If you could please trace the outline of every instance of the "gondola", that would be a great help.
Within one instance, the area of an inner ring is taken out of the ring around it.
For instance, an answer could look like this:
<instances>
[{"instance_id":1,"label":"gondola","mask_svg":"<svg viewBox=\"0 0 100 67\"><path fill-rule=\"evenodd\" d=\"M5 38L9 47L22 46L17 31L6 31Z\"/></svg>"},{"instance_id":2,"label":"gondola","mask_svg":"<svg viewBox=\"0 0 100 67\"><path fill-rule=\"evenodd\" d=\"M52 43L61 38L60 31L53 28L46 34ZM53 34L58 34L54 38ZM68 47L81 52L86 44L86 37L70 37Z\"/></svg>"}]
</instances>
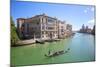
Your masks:
<instances>
[{"instance_id":1,"label":"gondola","mask_svg":"<svg viewBox=\"0 0 100 67\"><path fill-rule=\"evenodd\" d=\"M45 54L46 57L54 57L60 55L67 53L70 49L69 47L67 51L64 51L64 50L52 53L48 54L49 55Z\"/></svg>"}]
</instances>

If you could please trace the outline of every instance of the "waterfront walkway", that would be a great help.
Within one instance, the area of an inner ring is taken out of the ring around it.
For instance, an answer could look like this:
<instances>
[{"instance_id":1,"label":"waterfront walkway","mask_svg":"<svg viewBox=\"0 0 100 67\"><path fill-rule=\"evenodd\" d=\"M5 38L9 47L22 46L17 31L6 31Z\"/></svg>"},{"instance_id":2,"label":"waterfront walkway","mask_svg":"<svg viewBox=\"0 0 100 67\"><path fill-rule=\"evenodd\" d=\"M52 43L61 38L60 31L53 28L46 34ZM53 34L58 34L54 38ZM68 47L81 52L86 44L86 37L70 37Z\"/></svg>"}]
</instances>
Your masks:
<instances>
[{"instance_id":1,"label":"waterfront walkway","mask_svg":"<svg viewBox=\"0 0 100 67\"><path fill-rule=\"evenodd\" d=\"M39 42L39 43L46 42L50 42L53 41L51 42L56 41L60 41L62 39L51 39L53 40L49 39L45 40L39 39L30 39L26 40L21 40L17 42L17 44L22 45L33 44Z\"/></svg>"},{"instance_id":2,"label":"waterfront walkway","mask_svg":"<svg viewBox=\"0 0 100 67\"><path fill-rule=\"evenodd\" d=\"M18 44L23 44L23 45L27 44L31 44L35 43L35 40L34 39L30 39L28 40L24 40L18 41L17 45Z\"/></svg>"}]
</instances>

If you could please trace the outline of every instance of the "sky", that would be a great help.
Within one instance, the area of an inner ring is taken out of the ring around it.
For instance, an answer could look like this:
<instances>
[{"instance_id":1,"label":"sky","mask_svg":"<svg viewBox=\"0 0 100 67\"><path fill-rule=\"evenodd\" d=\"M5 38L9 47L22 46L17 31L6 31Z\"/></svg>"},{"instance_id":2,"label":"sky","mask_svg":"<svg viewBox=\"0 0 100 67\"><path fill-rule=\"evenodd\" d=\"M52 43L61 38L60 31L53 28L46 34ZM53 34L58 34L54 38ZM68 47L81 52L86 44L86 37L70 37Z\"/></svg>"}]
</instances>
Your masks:
<instances>
[{"instance_id":1,"label":"sky","mask_svg":"<svg viewBox=\"0 0 100 67\"><path fill-rule=\"evenodd\" d=\"M17 23L16 20L18 18L28 18L32 17L36 15L39 15L44 13L49 16L51 17L55 17L62 21L66 21L66 25L68 23L72 25L73 30L79 30L83 24L86 25L88 25L91 29L95 23L95 6L91 5L81 5L65 4L59 4L55 3L57 4L51 3L45 3L41 2L43 3L37 2L29 2L15 1L11 1L11 8L10 6L11 10L11 16L12 16L15 23L15 24Z\"/></svg>"}]
</instances>

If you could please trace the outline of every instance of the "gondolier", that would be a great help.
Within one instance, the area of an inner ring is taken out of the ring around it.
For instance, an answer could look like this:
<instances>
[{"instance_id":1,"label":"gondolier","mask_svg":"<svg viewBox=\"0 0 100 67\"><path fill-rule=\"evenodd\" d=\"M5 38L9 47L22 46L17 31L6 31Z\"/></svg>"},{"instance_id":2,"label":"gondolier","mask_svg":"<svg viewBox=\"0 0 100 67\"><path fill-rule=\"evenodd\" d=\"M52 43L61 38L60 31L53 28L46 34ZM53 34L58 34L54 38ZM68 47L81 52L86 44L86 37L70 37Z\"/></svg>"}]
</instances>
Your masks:
<instances>
[{"instance_id":1,"label":"gondolier","mask_svg":"<svg viewBox=\"0 0 100 67\"><path fill-rule=\"evenodd\" d=\"M52 57L56 56L61 55L68 52L70 49L69 47L67 50L68 51L65 51L63 50L52 53L51 53L49 49L48 55L45 54L46 57Z\"/></svg>"}]
</instances>

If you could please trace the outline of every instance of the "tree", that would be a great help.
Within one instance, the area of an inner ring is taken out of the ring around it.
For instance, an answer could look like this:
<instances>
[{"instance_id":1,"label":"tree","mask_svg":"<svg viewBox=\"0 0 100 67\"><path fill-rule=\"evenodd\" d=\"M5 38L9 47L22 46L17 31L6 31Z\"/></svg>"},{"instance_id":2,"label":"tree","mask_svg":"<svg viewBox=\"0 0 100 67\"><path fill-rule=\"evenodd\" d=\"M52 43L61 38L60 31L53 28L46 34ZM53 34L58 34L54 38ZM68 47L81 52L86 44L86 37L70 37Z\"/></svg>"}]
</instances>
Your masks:
<instances>
[{"instance_id":1,"label":"tree","mask_svg":"<svg viewBox=\"0 0 100 67\"><path fill-rule=\"evenodd\" d=\"M94 35L95 35L95 24L91 33Z\"/></svg>"},{"instance_id":2,"label":"tree","mask_svg":"<svg viewBox=\"0 0 100 67\"><path fill-rule=\"evenodd\" d=\"M11 16L10 20L11 28L11 46L17 45L16 44L19 39L16 31L18 30L16 28L13 20Z\"/></svg>"}]
</instances>

